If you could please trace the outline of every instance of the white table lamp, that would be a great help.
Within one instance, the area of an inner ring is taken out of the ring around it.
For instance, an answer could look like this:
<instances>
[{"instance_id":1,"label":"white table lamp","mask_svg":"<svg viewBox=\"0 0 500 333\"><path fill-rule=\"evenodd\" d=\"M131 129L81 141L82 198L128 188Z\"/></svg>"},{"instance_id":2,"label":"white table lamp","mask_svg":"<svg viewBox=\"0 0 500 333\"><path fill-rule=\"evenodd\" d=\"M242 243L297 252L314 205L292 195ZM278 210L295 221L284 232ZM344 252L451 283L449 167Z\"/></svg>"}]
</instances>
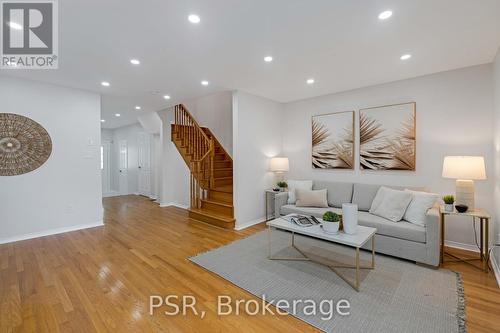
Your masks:
<instances>
[{"instance_id":1,"label":"white table lamp","mask_svg":"<svg viewBox=\"0 0 500 333\"><path fill-rule=\"evenodd\" d=\"M281 173L288 172L289 170L289 162L288 158L284 157L275 157L271 159L270 166L270 170L273 172L277 173Z\"/></svg>"},{"instance_id":2,"label":"white table lamp","mask_svg":"<svg viewBox=\"0 0 500 333\"><path fill-rule=\"evenodd\" d=\"M283 174L289 171L289 163L288 158L284 157L273 157L275 158L271 158L270 165L270 170L278 175L278 180L283 182L284 178Z\"/></svg>"},{"instance_id":3,"label":"white table lamp","mask_svg":"<svg viewBox=\"0 0 500 333\"><path fill-rule=\"evenodd\" d=\"M484 157L480 156L445 156L443 164L442 176L445 178L451 178L456 179L456 204L462 204L467 205L470 210L474 210L474 180L482 180L486 179Z\"/></svg>"}]
</instances>

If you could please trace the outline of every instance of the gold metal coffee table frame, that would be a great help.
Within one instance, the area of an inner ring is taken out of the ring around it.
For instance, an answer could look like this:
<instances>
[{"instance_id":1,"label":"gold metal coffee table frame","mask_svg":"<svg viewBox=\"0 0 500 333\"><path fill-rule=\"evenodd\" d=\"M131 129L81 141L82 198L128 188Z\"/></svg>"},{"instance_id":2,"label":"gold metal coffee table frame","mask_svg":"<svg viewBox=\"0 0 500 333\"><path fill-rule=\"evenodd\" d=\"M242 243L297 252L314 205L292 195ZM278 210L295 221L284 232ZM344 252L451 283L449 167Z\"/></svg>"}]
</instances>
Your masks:
<instances>
[{"instance_id":1,"label":"gold metal coffee table frame","mask_svg":"<svg viewBox=\"0 0 500 333\"><path fill-rule=\"evenodd\" d=\"M276 257L272 255L272 236L271 234L273 226L268 225L268 259L272 260L295 261L310 261L329 268L338 276L347 283L355 290L359 293L360 285L360 276L359 278L360 269L368 269L373 270L375 267L375 233L371 237L371 266L360 266L360 247L354 247L355 251L355 265L329 265L319 261L311 259L309 256L295 245L295 232L291 230L291 247L301 254L304 258L290 257ZM346 276L339 271L338 268L356 269L354 281L349 280ZM344 246L345 244L337 243ZM347 246L351 247L353 246L346 245Z\"/></svg>"}]
</instances>

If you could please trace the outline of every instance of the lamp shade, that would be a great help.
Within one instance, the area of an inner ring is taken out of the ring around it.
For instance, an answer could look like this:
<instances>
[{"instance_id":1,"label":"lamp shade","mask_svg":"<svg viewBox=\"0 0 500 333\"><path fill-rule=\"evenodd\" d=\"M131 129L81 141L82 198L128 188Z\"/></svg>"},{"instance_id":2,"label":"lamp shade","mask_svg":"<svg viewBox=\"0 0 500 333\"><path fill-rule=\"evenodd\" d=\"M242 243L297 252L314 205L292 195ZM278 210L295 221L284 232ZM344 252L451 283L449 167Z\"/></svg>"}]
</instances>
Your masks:
<instances>
[{"instance_id":1,"label":"lamp shade","mask_svg":"<svg viewBox=\"0 0 500 333\"><path fill-rule=\"evenodd\" d=\"M275 157L271 159L270 164L270 170L278 173L285 172L289 171L289 162L288 158L284 157Z\"/></svg>"},{"instance_id":2,"label":"lamp shade","mask_svg":"<svg viewBox=\"0 0 500 333\"><path fill-rule=\"evenodd\" d=\"M445 156L443 164L442 176L445 178L449 178L467 180L482 180L486 179L484 157L480 156Z\"/></svg>"}]
</instances>

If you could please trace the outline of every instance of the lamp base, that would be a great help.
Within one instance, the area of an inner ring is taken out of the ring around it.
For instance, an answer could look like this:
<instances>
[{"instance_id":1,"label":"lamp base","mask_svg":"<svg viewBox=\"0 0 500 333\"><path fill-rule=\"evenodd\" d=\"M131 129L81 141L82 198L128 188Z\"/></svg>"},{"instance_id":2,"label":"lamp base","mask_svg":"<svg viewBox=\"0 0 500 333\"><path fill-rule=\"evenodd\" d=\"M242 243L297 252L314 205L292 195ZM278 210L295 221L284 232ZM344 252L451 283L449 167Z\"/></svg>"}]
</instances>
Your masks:
<instances>
[{"instance_id":1,"label":"lamp base","mask_svg":"<svg viewBox=\"0 0 500 333\"><path fill-rule=\"evenodd\" d=\"M462 180L458 179L456 182L456 200L455 204L462 204L468 206L468 210L473 210L475 206L474 197L474 180Z\"/></svg>"}]
</instances>

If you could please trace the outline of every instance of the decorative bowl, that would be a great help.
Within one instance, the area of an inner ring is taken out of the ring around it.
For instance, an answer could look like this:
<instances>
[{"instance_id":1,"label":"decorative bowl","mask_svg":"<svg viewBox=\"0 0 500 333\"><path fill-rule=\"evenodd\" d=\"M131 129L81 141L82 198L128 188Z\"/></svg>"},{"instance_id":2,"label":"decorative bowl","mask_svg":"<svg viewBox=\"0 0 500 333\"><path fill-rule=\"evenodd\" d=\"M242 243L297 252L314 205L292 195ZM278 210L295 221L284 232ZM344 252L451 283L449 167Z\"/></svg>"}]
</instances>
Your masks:
<instances>
[{"instance_id":1,"label":"decorative bowl","mask_svg":"<svg viewBox=\"0 0 500 333\"><path fill-rule=\"evenodd\" d=\"M455 209L460 213L464 213L468 210L468 206L467 205L459 204L457 205L455 205Z\"/></svg>"},{"instance_id":2,"label":"decorative bowl","mask_svg":"<svg viewBox=\"0 0 500 333\"><path fill-rule=\"evenodd\" d=\"M337 234L339 230L340 222L331 222L323 221L322 223L322 227L325 233L336 234Z\"/></svg>"}]
</instances>

